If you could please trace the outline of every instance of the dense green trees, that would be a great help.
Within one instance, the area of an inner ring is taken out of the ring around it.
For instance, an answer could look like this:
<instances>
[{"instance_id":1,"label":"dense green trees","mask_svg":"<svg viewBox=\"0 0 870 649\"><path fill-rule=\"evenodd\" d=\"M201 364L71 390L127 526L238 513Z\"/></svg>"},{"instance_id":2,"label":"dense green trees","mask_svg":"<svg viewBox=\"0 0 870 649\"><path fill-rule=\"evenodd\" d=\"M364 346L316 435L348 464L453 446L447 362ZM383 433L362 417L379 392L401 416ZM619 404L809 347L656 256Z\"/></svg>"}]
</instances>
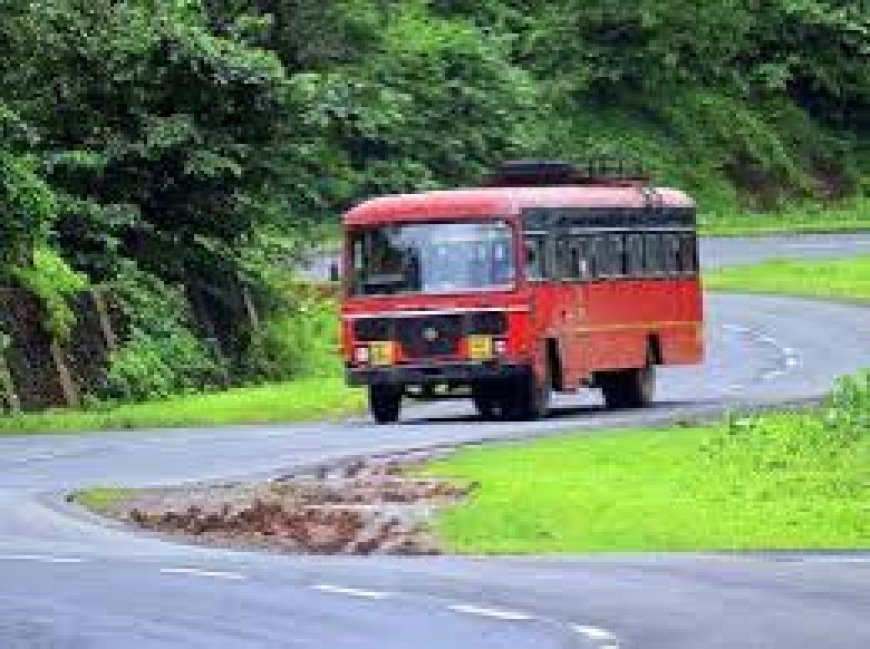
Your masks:
<instances>
[{"instance_id":1,"label":"dense green trees","mask_svg":"<svg viewBox=\"0 0 870 649\"><path fill-rule=\"evenodd\" d=\"M0 9L0 269L10 276L32 267L36 254L85 272L92 281L113 281L129 287L131 276L153 295L196 277L241 268L257 283L273 246L285 256L308 246L310 227L333 218L350 203L372 194L476 182L492 162L515 155L582 156L601 151L642 158L662 179L695 190L707 210L733 210L742 204L770 206L799 197L842 195L859 190L870 160L870 8L847 0L624 0L483 0L6 0Z\"/></svg>"}]
</instances>

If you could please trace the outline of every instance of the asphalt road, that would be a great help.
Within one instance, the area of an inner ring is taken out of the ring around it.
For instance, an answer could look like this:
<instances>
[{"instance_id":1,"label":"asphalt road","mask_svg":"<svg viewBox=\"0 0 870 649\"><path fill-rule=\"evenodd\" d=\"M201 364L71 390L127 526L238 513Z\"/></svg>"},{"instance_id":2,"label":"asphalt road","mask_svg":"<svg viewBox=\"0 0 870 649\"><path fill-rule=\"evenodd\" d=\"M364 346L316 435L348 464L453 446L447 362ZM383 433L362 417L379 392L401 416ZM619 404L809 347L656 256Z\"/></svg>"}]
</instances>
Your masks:
<instances>
[{"instance_id":1,"label":"asphalt road","mask_svg":"<svg viewBox=\"0 0 870 649\"><path fill-rule=\"evenodd\" d=\"M148 485L271 474L293 467L375 451L641 424L730 408L821 396L834 377L870 365L870 311L848 306L769 297L715 296L708 299L710 357L704 367L662 372L659 405L644 413L607 413L593 396L560 400L554 417L534 424L485 424L474 421L465 405L421 407L402 426L376 427L363 420L334 424L124 433L66 437L37 437L0 440L0 647L190 647L469 648L558 647L631 648L870 648L870 557L866 555L651 555L546 559L294 557L199 548L169 543L104 523L61 503L64 490L94 484ZM769 257L835 256L870 251L870 236L705 241L705 264L742 263Z\"/></svg>"}]
</instances>

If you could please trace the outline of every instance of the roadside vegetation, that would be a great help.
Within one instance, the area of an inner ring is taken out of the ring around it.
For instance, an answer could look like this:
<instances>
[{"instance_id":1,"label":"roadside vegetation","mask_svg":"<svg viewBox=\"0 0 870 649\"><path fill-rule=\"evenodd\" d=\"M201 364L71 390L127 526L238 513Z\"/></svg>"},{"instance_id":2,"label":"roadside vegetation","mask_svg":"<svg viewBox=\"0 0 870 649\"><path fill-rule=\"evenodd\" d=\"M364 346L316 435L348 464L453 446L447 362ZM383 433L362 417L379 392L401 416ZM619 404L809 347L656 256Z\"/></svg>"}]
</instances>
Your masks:
<instances>
[{"instance_id":1,"label":"roadside vegetation","mask_svg":"<svg viewBox=\"0 0 870 649\"><path fill-rule=\"evenodd\" d=\"M870 373L840 382L826 406L818 411L734 416L715 426L621 432L599 436L579 435L465 451L428 467L424 474L473 481L480 485L468 502L442 513L435 527L450 548L463 553L558 553L592 551L803 549L870 548Z\"/></svg>"},{"instance_id":2,"label":"roadside vegetation","mask_svg":"<svg viewBox=\"0 0 870 649\"><path fill-rule=\"evenodd\" d=\"M810 260L802 261L774 260L755 265L727 268L707 273L704 277L705 288L716 291L768 293L830 298L837 298L870 302L870 255L846 259L814 261Z\"/></svg>"},{"instance_id":3,"label":"roadside vegetation","mask_svg":"<svg viewBox=\"0 0 870 649\"><path fill-rule=\"evenodd\" d=\"M0 419L0 436L9 435L53 433L72 433L88 431L216 426L296 422L336 418L360 412L365 404L362 392L345 387L343 379L318 377L281 383L231 389L224 391L172 397L148 402L98 406L85 410L56 410L39 413L10 416Z\"/></svg>"},{"instance_id":4,"label":"roadside vegetation","mask_svg":"<svg viewBox=\"0 0 870 649\"><path fill-rule=\"evenodd\" d=\"M470 553L526 553L595 551L796 549L870 548L870 372L840 381L824 407L815 410L729 417L719 425L618 432L599 437L576 436L469 451L431 465L425 473L481 484L468 503L448 511L439 518L436 529L453 550ZM870 301L870 256L838 260L806 261L774 261L752 266L729 268L705 274L705 286L714 290L774 293Z\"/></svg>"},{"instance_id":5,"label":"roadside vegetation","mask_svg":"<svg viewBox=\"0 0 870 649\"><path fill-rule=\"evenodd\" d=\"M865 198L843 202L839 204L809 204L768 212L741 211L723 214L705 213L703 204L699 222L700 233L710 236L756 236L792 233L813 233L859 231L870 231L870 200Z\"/></svg>"},{"instance_id":6,"label":"roadside vegetation","mask_svg":"<svg viewBox=\"0 0 870 649\"><path fill-rule=\"evenodd\" d=\"M293 266L335 230L339 212L369 195L479 184L494 163L512 157L580 158L603 156L640 160L660 183L685 188L697 197L707 233L866 228L869 160L870 60L867 50L870 11L865 4L835 0L773 0L760 9L749 3L696 2L689 12L681 0L519 2L515 0L456 1L174 0L6 0L0 10L0 284L38 297L44 329L65 350L80 314L75 299L87 290L106 291L118 335L101 378L78 387L90 409L336 373L321 360L335 333L316 335L330 306L288 282ZM31 352L0 326L2 351L21 360ZM1 380L0 398L12 411L18 401L9 381Z\"/></svg>"},{"instance_id":7,"label":"roadside vegetation","mask_svg":"<svg viewBox=\"0 0 870 649\"><path fill-rule=\"evenodd\" d=\"M94 487L75 492L68 497L68 500L75 502L87 509L97 514L106 515L113 513L116 507L130 497L134 493L134 490L117 487Z\"/></svg>"}]
</instances>

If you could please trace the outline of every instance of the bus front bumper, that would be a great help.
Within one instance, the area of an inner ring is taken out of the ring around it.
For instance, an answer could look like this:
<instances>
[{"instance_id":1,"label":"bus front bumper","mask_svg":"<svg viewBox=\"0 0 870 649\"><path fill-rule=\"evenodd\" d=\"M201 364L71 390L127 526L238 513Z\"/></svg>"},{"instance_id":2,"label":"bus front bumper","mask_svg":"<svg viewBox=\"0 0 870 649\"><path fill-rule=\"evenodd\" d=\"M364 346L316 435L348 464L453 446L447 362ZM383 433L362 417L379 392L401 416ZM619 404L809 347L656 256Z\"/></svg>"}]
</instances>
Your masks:
<instances>
[{"instance_id":1,"label":"bus front bumper","mask_svg":"<svg viewBox=\"0 0 870 649\"><path fill-rule=\"evenodd\" d=\"M526 376L531 372L529 365L500 363L460 363L421 365L403 365L373 368L349 368L346 373L347 383L352 386L377 385L426 385L452 383L457 384L469 384L481 381L510 379Z\"/></svg>"}]
</instances>

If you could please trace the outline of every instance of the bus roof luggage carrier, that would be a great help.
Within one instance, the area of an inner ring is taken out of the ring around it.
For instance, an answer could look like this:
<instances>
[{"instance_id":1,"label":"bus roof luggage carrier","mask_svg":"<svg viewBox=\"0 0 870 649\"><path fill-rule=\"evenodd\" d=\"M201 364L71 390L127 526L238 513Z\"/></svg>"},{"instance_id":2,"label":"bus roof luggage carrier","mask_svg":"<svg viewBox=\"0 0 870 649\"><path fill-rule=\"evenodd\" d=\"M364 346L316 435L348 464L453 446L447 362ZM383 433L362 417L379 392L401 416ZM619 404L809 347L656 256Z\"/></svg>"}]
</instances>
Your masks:
<instances>
[{"instance_id":1,"label":"bus roof luggage carrier","mask_svg":"<svg viewBox=\"0 0 870 649\"><path fill-rule=\"evenodd\" d=\"M638 162L603 156L591 158L578 164L564 161L526 160L509 161L500 164L484 183L489 187L580 186L649 187L651 179L650 174Z\"/></svg>"}]
</instances>

